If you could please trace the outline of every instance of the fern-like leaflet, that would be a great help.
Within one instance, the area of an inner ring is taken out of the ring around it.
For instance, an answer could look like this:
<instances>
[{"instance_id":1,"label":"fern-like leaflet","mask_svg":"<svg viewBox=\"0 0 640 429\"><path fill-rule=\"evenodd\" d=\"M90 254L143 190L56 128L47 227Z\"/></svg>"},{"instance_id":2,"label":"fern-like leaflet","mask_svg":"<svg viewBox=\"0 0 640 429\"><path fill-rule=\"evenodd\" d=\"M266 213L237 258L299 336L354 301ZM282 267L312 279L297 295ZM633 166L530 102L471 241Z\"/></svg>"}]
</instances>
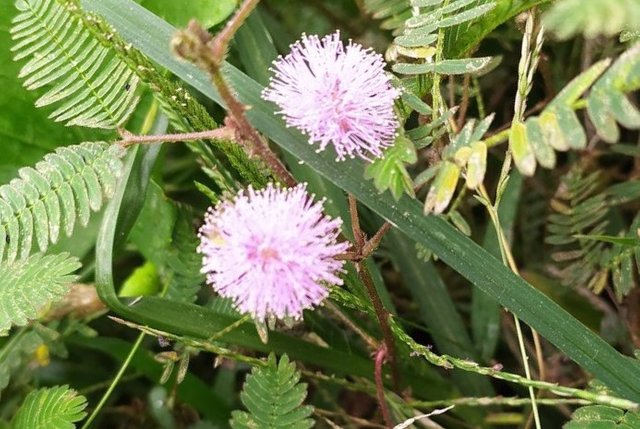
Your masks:
<instances>
[{"instance_id":1,"label":"fern-like leaflet","mask_svg":"<svg viewBox=\"0 0 640 429\"><path fill-rule=\"evenodd\" d=\"M32 359L36 349L44 343L44 340L40 334L33 330L22 329L13 334L8 340L0 349L0 393L6 388L14 374L29 361Z\"/></svg>"},{"instance_id":2,"label":"fern-like leaflet","mask_svg":"<svg viewBox=\"0 0 640 429\"><path fill-rule=\"evenodd\" d=\"M34 168L26 167L19 170L19 177L0 187L0 260L5 259L11 262L17 258L24 259L30 255L34 240L41 251L45 251L49 244L57 241L62 227L67 236L71 235L77 220L83 225L87 224L91 211L99 210L104 200L112 195L123 166L121 159L125 151L122 147L102 142L89 142L73 146L60 148L44 157Z\"/></svg>"},{"instance_id":3,"label":"fern-like leaflet","mask_svg":"<svg viewBox=\"0 0 640 429\"><path fill-rule=\"evenodd\" d=\"M572 414L572 420L563 426L563 429L584 429L588 428L617 429L634 429L640 427L640 416L637 412L620 410L621 409L603 405L591 405L579 408Z\"/></svg>"},{"instance_id":4,"label":"fern-like leaflet","mask_svg":"<svg viewBox=\"0 0 640 429\"><path fill-rule=\"evenodd\" d=\"M72 273L80 267L79 260L66 254L50 255L43 256L36 254L24 260L0 264L0 331L8 329L13 325L23 326L37 317L40 311L47 305L61 298L67 292L69 285L77 278Z\"/></svg>"},{"instance_id":5,"label":"fern-like leaflet","mask_svg":"<svg viewBox=\"0 0 640 429\"><path fill-rule=\"evenodd\" d=\"M603 185L601 176L597 173L586 174L580 167L575 167L564 176L556 194L551 202L552 212L548 218L546 243L555 246L551 256L558 268L555 273L565 285L575 287L588 287L598 294L609 284L610 278L618 299L622 299L634 286L633 272L634 264L640 269L640 243L635 234L640 226L640 215L636 217L626 232L621 230L615 237L607 236L611 211L618 204L627 201L615 197L617 185L607 188ZM629 182L622 184L624 194L638 193L638 182ZM635 185L635 193L630 187Z\"/></svg>"},{"instance_id":6,"label":"fern-like leaflet","mask_svg":"<svg viewBox=\"0 0 640 429\"><path fill-rule=\"evenodd\" d=\"M29 59L21 70L19 77L24 78L24 86L30 90L52 85L50 89L36 101L36 106L41 107L56 103L61 103L49 116L56 121L65 121L67 126L75 125L87 127L113 129L125 122L137 104L136 89L139 79L121 60L111 54L109 49L100 45L68 9L76 7L71 3L59 3L55 0L17 0L16 5L20 12L14 19L11 34L16 43L12 49L16 54L14 60Z\"/></svg>"},{"instance_id":7,"label":"fern-like leaflet","mask_svg":"<svg viewBox=\"0 0 640 429\"><path fill-rule=\"evenodd\" d=\"M617 122L630 129L640 129L640 111L627 99L625 94L640 88L640 42L625 52L609 68L610 60L602 60L575 78L549 103L538 117L531 117L511 130L512 135L510 141L515 163L520 171L526 175L533 175L537 163L546 168L554 168L556 160L555 151L567 151L571 149L583 149L587 143L586 133L575 112L576 104L580 102L580 97L591 87L591 92L585 100L588 114L599 136L608 143L615 143L619 138L620 133Z\"/></svg>"},{"instance_id":8,"label":"fern-like leaflet","mask_svg":"<svg viewBox=\"0 0 640 429\"><path fill-rule=\"evenodd\" d=\"M406 57L421 60L415 63L398 63L393 66L393 70L398 73L408 75L414 75L428 73L434 73L450 75L481 72L493 62L491 57L457 59L434 59L439 49L436 45L444 35L438 33L439 31L473 21L492 10L496 5L495 1L479 2L472 0L457 0L450 2L442 0L411 0L413 16L405 21L403 33L394 40L394 46L397 53Z\"/></svg>"},{"instance_id":9,"label":"fern-like leaflet","mask_svg":"<svg viewBox=\"0 0 640 429\"><path fill-rule=\"evenodd\" d=\"M311 427L315 424L309 417L313 411L312 406L303 406L302 404L307 394L307 387L305 383L299 383L300 375L293 364L285 354L278 363L274 354L270 354L266 367L255 367L247 378L240 396L243 403L250 412L236 411L232 412L231 428L236 429L250 429L254 428L269 429L306 429Z\"/></svg>"},{"instance_id":10,"label":"fern-like leaflet","mask_svg":"<svg viewBox=\"0 0 640 429\"><path fill-rule=\"evenodd\" d=\"M57 387L37 389L28 394L14 418L12 424L13 429L75 429L74 423L83 419L86 414L83 410L87 407L87 402L86 398L67 386L57 386Z\"/></svg>"}]
</instances>

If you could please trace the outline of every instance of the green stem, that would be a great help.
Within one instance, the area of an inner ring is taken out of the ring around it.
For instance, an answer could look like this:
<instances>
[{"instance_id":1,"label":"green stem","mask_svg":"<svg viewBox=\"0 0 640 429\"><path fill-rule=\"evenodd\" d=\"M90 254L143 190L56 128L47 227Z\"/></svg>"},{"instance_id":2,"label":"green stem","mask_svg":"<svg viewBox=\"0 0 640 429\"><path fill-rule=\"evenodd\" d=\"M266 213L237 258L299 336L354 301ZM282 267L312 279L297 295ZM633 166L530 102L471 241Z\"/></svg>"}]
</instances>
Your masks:
<instances>
[{"instance_id":1,"label":"green stem","mask_svg":"<svg viewBox=\"0 0 640 429\"><path fill-rule=\"evenodd\" d=\"M140 333L137 339L125 360L107 390L102 397L100 401L84 424L81 429L88 429L93 421L97 416L113 392L115 388L122 378L130 363L133 357L138 350L142 342L146 335L145 333Z\"/></svg>"},{"instance_id":2,"label":"green stem","mask_svg":"<svg viewBox=\"0 0 640 429\"><path fill-rule=\"evenodd\" d=\"M491 136L484 140L485 145L489 148L508 141L510 133L510 128L508 128L495 134Z\"/></svg>"},{"instance_id":3,"label":"green stem","mask_svg":"<svg viewBox=\"0 0 640 429\"><path fill-rule=\"evenodd\" d=\"M432 95L433 113L432 120L436 121L440 114L440 109L442 101L442 98L440 90L441 77L439 73L434 72L432 88ZM442 58L444 46L445 30L444 28L440 28L438 32L438 37L434 59L436 64L442 61ZM442 5L442 7L446 7L451 0L445 0Z\"/></svg>"},{"instance_id":4,"label":"green stem","mask_svg":"<svg viewBox=\"0 0 640 429\"><path fill-rule=\"evenodd\" d=\"M486 201L486 207L491 219L497 235L503 263L508 266L515 274L519 275L518 269L512 254L500 223L498 213L496 207L491 204L489 197L483 184L481 184L478 190L480 194ZM526 377L528 380L532 380L531 372L529 362L529 358L526 351L520 321L514 313L513 316L519 345L519 349L522 359ZM528 386L532 409L537 429L541 428L538 409L536 404L537 399L533 387Z\"/></svg>"},{"instance_id":5,"label":"green stem","mask_svg":"<svg viewBox=\"0 0 640 429\"><path fill-rule=\"evenodd\" d=\"M530 404L530 398L508 397L495 396L497 397L468 397L445 400L429 401L411 401L407 404L413 408L424 409L430 409L440 407L453 405L460 406L471 406L482 407L497 406L518 407L525 406ZM538 399L538 405L556 406L561 405L589 405L591 402L584 399L562 398L546 398L544 399Z\"/></svg>"},{"instance_id":6,"label":"green stem","mask_svg":"<svg viewBox=\"0 0 640 429\"><path fill-rule=\"evenodd\" d=\"M519 375L500 371L496 368L484 367L473 361L461 359L446 355L439 355L433 352L427 347L417 343L413 339L407 335L395 320L391 318L391 328L397 338L409 346L413 350L413 355L422 357L432 364L447 369L452 369L454 368L479 374L514 383L526 387L549 391L557 395L565 397L571 397L585 400L591 403L606 405L622 409L633 410L638 410L640 406L638 403L625 399L564 386L548 382L528 379Z\"/></svg>"}]
</instances>

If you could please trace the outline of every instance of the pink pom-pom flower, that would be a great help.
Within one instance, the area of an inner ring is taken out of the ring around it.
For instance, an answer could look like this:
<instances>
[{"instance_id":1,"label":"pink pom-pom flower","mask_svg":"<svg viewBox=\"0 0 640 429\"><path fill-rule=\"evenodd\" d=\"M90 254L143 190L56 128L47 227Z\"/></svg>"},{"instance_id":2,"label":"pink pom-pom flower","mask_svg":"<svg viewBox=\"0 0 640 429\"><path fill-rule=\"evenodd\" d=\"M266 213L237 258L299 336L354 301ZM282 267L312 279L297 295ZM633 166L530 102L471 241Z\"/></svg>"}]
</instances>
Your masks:
<instances>
[{"instance_id":1,"label":"pink pom-pom flower","mask_svg":"<svg viewBox=\"0 0 640 429\"><path fill-rule=\"evenodd\" d=\"M342 222L339 218L333 219L323 214L323 201L315 202L307 193L305 184L286 189L278 188L270 184L266 188L257 191L249 187L247 191L241 191L233 200L222 202L209 210L199 233L201 242L197 251L203 254L203 271L207 276L207 281L221 296L231 298L239 312L251 314L254 319L261 321L271 317L300 319L304 309L310 309L321 303L328 295L328 284L340 285L343 262L335 259L337 255L346 251L349 243L337 241Z\"/></svg>"},{"instance_id":2,"label":"pink pom-pom flower","mask_svg":"<svg viewBox=\"0 0 640 429\"><path fill-rule=\"evenodd\" d=\"M293 45L289 54L276 60L272 69L274 73L269 85L263 92L262 97L278 105L287 125L295 127L308 136L310 144L319 143L319 151L324 150L329 143L333 144L339 160L356 155L368 161L371 157L380 157L384 148L392 144L398 125L394 112L394 101L400 94L392 85L384 69L385 63L381 55L352 42L345 46L340 39L341 35L337 32L320 39L316 36L303 35L302 39Z\"/></svg>"}]
</instances>

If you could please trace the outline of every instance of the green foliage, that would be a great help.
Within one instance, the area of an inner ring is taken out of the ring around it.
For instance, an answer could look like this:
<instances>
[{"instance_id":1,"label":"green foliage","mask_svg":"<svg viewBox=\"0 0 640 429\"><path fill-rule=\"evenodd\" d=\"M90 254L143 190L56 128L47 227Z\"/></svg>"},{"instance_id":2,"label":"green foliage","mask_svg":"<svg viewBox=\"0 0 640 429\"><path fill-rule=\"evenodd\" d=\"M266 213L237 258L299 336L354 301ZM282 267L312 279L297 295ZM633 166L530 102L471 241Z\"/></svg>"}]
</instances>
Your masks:
<instances>
[{"instance_id":1,"label":"green foliage","mask_svg":"<svg viewBox=\"0 0 640 429\"><path fill-rule=\"evenodd\" d=\"M28 362L33 359L36 349L44 343L43 339L36 331L32 330L22 329L14 333L0 349L0 393L7 387L14 373L24 366Z\"/></svg>"},{"instance_id":2,"label":"green foliage","mask_svg":"<svg viewBox=\"0 0 640 429\"><path fill-rule=\"evenodd\" d=\"M26 167L19 170L19 177L0 187L0 257L12 262L17 258L23 259L30 255L34 241L41 251L45 251L49 244L58 241L62 227L67 236L71 235L77 220L82 225L86 225L92 212L100 209L104 200L112 195L122 168L122 163L120 159L124 152L120 146L101 142L92 142L58 149L53 153L46 155L34 168Z\"/></svg>"},{"instance_id":3,"label":"green foliage","mask_svg":"<svg viewBox=\"0 0 640 429\"><path fill-rule=\"evenodd\" d=\"M456 59L440 59L437 54L440 48L436 45L439 39L439 31L465 23L472 22L492 10L497 4L493 1L487 1L478 3L474 0L455 0L450 2L443 0L412 0L411 4L414 12L413 16L405 21L403 33L394 40L395 48L400 55L422 61L415 63L398 62L392 67L396 73L412 75L416 74L433 73L448 75L474 73L478 73L491 64L491 57ZM436 56L435 61L431 61Z\"/></svg>"},{"instance_id":4,"label":"green foliage","mask_svg":"<svg viewBox=\"0 0 640 429\"><path fill-rule=\"evenodd\" d=\"M401 29L404 24L405 20L411 17L411 8L409 0L365 0L364 5L367 11L372 14L374 19L382 20L381 28L391 30Z\"/></svg>"},{"instance_id":5,"label":"green foliage","mask_svg":"<svg viewBox=\"0 0 640 429\"><path fill-rule=\"evenodd\" d=\"M67 254L51 255L44 256L37 254L26 259L8 263L0 264L0 331L7 330L13 325L24 326L31 320L36 319L42 309L61 298L67 291L69 286L77 277L71 274L80 267L79 261Z\"/></svg>"},{"instance_id":6,"label":"green foliage","mask_svg":"<svg viewBox=\"0 0 640 429\"><path fill-rule=\"evenodd\" d=\"M8 182L15 174L20 167L27 165L33 165L47 153L62 145L72 144L82 141L100 140L95 129L90 129L75 127L66 127L62 124L54 122L48 119L45 110L35 108L34 104L38 96L37 92L25 91L20 81L17 77L20 69L19 65L12 61L13 55L10 50L13 43L9 32L11 25L11 20L17 11L8 1L5 7L0 8L0 74L0 113L0 143L2 147L2 156L0 156L0 183Z\"/></svg>"},{"instance_id":7,"label":"green foliage","mask_svg":"<svg viewBox=\"0 0 640 429\"><path fill-rule=\"evenodd\" d=\"M414 197L413 183L405 166L413 164L417 161L417 155L415 147L409 139L403 136L401 136L395 139L394 145L386 150L383 156L374 160L365 170L365 178L373 179L376 187L381 193L388 189L397 200L405 193Z\"/></svg>"},{"instance_id":8,"label":"green foliage","mask_svg":"<svg viewBox=\"0 0 640 429\"><path fill-rule=\"evenodd\" d=\"M464 168L466 180L466 186L470 189L475 189L483 182L486 169L487 147L485 143L480 140L488 129L493 119L493 114L476 124L474 120L468 121L464 128L454 137L451 143L447 146L442 155L443 161L435 166L436 174L432 185L425 201L425 212L439 214L447 208L456 189L461 172Z\"/></svg>"},{"instance_id":9,"label":"green foliage","mask_svg":"<svg viewBox=\"0 0 640 429\"><path fill-rule=\"evenodd\" d=\"M86 414L84 411L87 405L86 398L67 386L59 386L51 388L44 388L33 391L29 394L16 414L12 423L13 429L71 429L75 428L74 423L83 419Z\"/></svg>"},{"instance_id":10,"label":"green foliage","mask_svg":"<svg viewBox=\"0 0 640 429\"><path fill-rule=\"evenodd\" d=\"M68 125L112 129L124 123L130 115L138 102L136 91L138 78L125 64L111 54L108 48L101 46L68 9L74 7L72 3L58 4L56 0L16 0L16 6L21 13L14 18L11 33L16 43L11 50L16 52L15 60L29 59L18 75L25 79L24 86L30 90L52 85L50 89L36 101L36 106L41 107L56 103L61 104L49 117L57 121L64 121Z\"/></svg>"},{"instance_id":11,"label":"green foliage","mask_svg":"<svg viewBox=\"0 0 640 429\"><path fill-rule=\"evenodd\" d=\"M226 76L241 102L253 106L246 114L254 126L286 151L360 200L364 204L414 239L429 248L454 270L458 271L480 289L502 304L548 339L574 360L628 398L638 398L638 388L633 382L640 368L619 353L547 297L515 275L499 261L473 243L437 216L424 216L419 202L405 197L396 202L390 195L378 193L372 184L362 180L363 166L360 160L347 160L339 164L326 153L317 153L302 136L286 128L281 120L273 115L273 107L260 99L261 86L231 65L225 65ZM144 299L130 307L113 298L112 260L113 244L121 241L120 235L115 239L114 231L120 207L119 200L108 213L98 247L102 258L97 259L100 276L99 289L115 311L135 321L174 332L206 338L218 328L210 313L201 307L157 299ZM209 78L177 61L166 48L162 48L154 42L167 39L173 29L124 0L83 0L83 4L91 4L91 8L98 8L108 21L125 35L127 40L146 53L155 61L201 90L204 95L217 103L222 104L219 94L210 89ZM336 362L319 359L320 355L334 349L305 345L305 349L313 349L313 354L290 348L290 343L283 341L275 346L310 362L320 362L320 366L327 368ZM142 150L130 178L136 186L146 184L147 152ZM264 350L266 346L257 344L255 331L233 332L224 337L241 341L244 345ZM352 355L340 363L343 371L359 372L353 364L360 357ZM128 218L136 200L128 197L119 216Z\"/></svg>"},{"instance_id":12,"label":"green foliage","mask_svg":"<svg viewBox=\"0 0 640 429\"><path fill-rule=\"evenodd\" d=\"M548 216L546 242L554 246L554 252L550 255L560 269L557 273L563 284L574 287L588 287L596 293L601 293L611 280L619 300L628 294L634 285L633 275L634 265L640 268L640 243L637 239L636 232L640 226L640 216L636 218L626 233L626 237L606 237L612 207L622 201L616 201L610 189L605 189L601 176L597 171L588 175L579 167L574 167L563 178L551 205L553 213ZM637 189L637 182L630 182L624 185L635 185Z\"/></svg>"},{"instance_id":13,"label":"green foliage","mask_svg":"<svg viewBox=\"0 0 640 429\"><path fill-rule=\"evenodd\" d=\"M618 0L614 1L606 0L561 0L553 3L553 5L544 16L544 23L559 39L566 39L581 33L588 38L594 38L601 35L608 36L613 36L625 30L637 30L640 19L640 0Z\"/></svg>"},{"instance_id":14,"label":"green foliage","mask_svg":"<svg viewBox=\"0 0 640 429\"><path fill-rule=\"evenodd\" d=\"M201 255L196 252L198 241L192 222L190 212L187 208L172 201L165 196L160 186L153 181L150 185L145 204L131 234L131 239L138 247L147 260L152 262L157 269L159 277L164 285L165 295L169 299L186 302L193 302L198 291L204 281L204 277L200 272L202 260Z\"/></svg>"},{"instance_id":15,"label":"green foliage","mask_svg":"<svg viewBox=\"0 0 640 429\"><path fill-rule=\"evenodd\" d=\"M511 129L510 141L515 163L521 173L531 176L535 171L537 163L546 168L554 168L556 161L555 151L579 150L586 147L587 139L583 126L575 113L576 105L582 95L591 87L591 90L586 100L587 112L600 137L610 143L615 143L619 138L620 133L616 121L631 129L640 128L640 113L626 97L625 93L638 89L640 85L640 44L636 44L617 59L613 65L607 69L610 60L603 60L595 64L574 79L549 103L538 117L530 117L524 123L516 122Z\"/></svg>"},{"instance_id":16,"label":"green foliage","mask_svg":"<svg viewBox=\"0 0 640 429\"><path fill-rule=\"evenodd\" d=\"M592 405L579 408L573 412L571 421L563 426L563 429L634 429L640 427L640 416L637 412L620 410L620 409L602 405Z\"/></svg>"},{"instance_id":17,"label":"green foliage","mask_svg":"<svg viewBox=\"0 0 640 429\"><path fill-rule=\"evenodd\" d=\"M240 396L243 403L249 411L233 411L230 424L233 429L252 429L256 428L267 429L304 429L313 427L314 423L309 417L313 411L312 406L302 406L307 394L307 385L299 382L301 376L287 356L283 355L278 363L274 354L270 354L267 365L261 368L255 367L247 378Z\"/></svg>"},{"instance_id":18,"label":"green foliage","mask_svg":"<svg viewBox=\"0 0 640 429\"><path fill-rule=\"evenodd\" d=\"M177 27L185 27L188 23L190 19L197 19L205 28L209 28L221 22L230 15L238 4L238 0L217 0L213 2L209 0L191 0L187 2L177 2L173 0L137 0L140 4Z\"/></svg>"}]
</instances>

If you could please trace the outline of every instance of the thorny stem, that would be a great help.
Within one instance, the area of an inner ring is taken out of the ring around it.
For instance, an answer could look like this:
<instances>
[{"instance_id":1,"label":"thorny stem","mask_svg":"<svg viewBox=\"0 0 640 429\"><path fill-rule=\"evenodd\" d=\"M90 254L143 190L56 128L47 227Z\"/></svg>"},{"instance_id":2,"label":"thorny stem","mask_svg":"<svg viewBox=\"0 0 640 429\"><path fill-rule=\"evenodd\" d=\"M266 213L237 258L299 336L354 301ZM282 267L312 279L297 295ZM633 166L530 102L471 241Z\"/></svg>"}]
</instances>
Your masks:
<instances>
[{"instance_id":1,"label":"thorny stem","mask_svg":"<svg viewBox=\"0 0 640 429\"><path fill-rule=\"evenodd\" d=\"M215 86L226 106L227 111L239 135L249 143L249 151L252 152L264 161L278 180L288 187L296 186L296 181L280 160L271 150L268 145L246 119L245 108L233 94L222 73L222 69L225 53L231 38L256 6L259 0L245 0L236 13L221 32L214 38L195 20L190 21L186 30L178 34L172 41L172 46L177 55L196 64L209 73Z\"/></svg>"},{"instance_id":2,"label":"thorny stem","mask_svg":"<svg viewBox=\"0 0 640 429\"><path fill-rule=\"evenodd\" d=\"M391 229L391 225L389 222L385 222L374 235L373 237L366 242L362 248L362 258L365 259L369 256L376 250L385 234Z\"/></svg>"},{"instance_id":3,"label":"thorny stem","mask_svg":"<svg viewBox=\"0 0 640 429\"><path fill-rule=\"evenodd\" d=\"M394 390L399 390L399 373L397 365L396 353L394 339L389 323L390 314L384 307L376 289L370 274L362 260L356 260L354 264L359 275L366 288L371 301L381 329L388 359L391 367L391 373ZM354 239L354 243L356 247L356 254L362 255L362 248L365 244L364 234L360 228L357 207L357 201L353 195L349 193L349 206L352 224Z\"/></svg>"},{"instance_id":4,"label":"thorny stem","mask_svg":"<svg viewBox=\"0 0 640 429\"><path fill-rule=\"evenodd\" d=\"M385 398L382 369L387 353L387 349L384 344L375 352L375 365L374 374L377 398L379 403L384 422L389 429L393 428L393 424L389 410Z\"/></svg>"}]
</instances>

